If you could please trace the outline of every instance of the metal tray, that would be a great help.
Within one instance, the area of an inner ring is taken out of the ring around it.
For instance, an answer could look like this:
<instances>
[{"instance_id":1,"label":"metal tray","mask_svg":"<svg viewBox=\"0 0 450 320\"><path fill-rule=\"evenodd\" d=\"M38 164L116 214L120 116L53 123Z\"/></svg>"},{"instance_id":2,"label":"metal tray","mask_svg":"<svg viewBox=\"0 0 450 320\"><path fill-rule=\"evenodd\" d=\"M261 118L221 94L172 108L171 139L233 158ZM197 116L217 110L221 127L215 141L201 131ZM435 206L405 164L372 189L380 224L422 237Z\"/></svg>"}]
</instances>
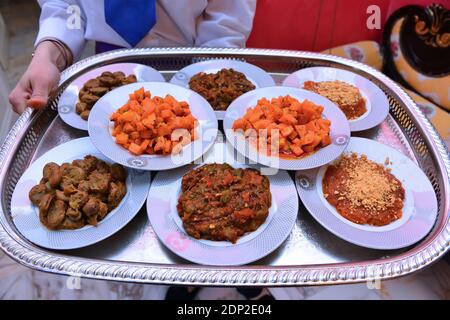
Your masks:
<instances>
[{"instance_id":1,"label":"metal tray","mask_svg":"<svg viewBox=\"0 0 450 320\"><path fill-rule=\"evenodd\" d=\"M434 227L428 236L419 243L403 250L387 251L365 249L348 243L334 236L323 228L301 206L299 218L290 236L281 247L269 256L250 265L235 267L214 267L191 264L170 253L157 239L148 221L144 209L122 230L107 240L83 249L67 251L51 251L40 248L26 240L16 229L11 220L10 201L13 190L21 174L34 159L56 145L87 134L65 125L57 115L56 107L59 96L51 101L47 109L33 112L29 108L18 120L8 135L0 153L0 186L1 190L0 233L0 246L10 256L21 264L38 270L81 277L145 283L214 286L287 286L349 283L392 278L408 274L426 267L443 255L450 246L449 199L449 182L450 164L449 153L433 127L406 93L390 79L366 65L334 56L304 52L248 49L176 48L119 50L88 58L63 71L58 94L75 78L87 71L102 65L118 62L137 62L149 65L161 71L168 80L178 69L201 59L224 58L244 60L259 66L271 73L277 83L281 83L286 75L301 68L313 66L329 66L353 71L373 81L387 94L390 105L390 115L380 126L360 134L392 146L402 151L417 163L428 176L436 192L439 214Z\"/></svg>"}]
</instances>

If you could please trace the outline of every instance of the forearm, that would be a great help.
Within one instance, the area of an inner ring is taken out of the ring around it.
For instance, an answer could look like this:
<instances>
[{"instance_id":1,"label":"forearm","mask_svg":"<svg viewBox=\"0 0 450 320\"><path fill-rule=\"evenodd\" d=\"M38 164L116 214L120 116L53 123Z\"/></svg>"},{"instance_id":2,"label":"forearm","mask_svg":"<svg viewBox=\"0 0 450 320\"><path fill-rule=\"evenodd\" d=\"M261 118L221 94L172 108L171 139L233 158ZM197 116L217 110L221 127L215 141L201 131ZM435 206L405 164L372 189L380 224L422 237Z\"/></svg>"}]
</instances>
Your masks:
<instances>
[{"instance_id":1,"label":"forearm","mask_svg":"<svg viewBox=\"0 0 450 320\"><path fill-rule=\"evenodd\" d=\"M85 20L76 31L67 27L68 5L79 3L77 0L39 0L42 10L40 20L40 28L35 45L35 51L32 59L27 69L9 96L9 100L15 112L21 113L29 106L37 108L47 105L49 96L54 92L57 87L60 77L60 72L72 63L73 57L80 53L85 43L84 34L84 30Z\"/></svg>"},{"instance_id":2,"label":"forearm","mask_svg":"<svg viewBox=\"0 0 450 320\"><path fill-rule=\"evenodd\" d=\"M27 69L11 93L9 97L10 102L15 112L21 113L29 106L36 108L42 107L46 105L49 97L56 89L60 78L60 73L68 64L67 60L63 51L52 41L43 41L37 45L32 59Z\"/></svg>"},{"instance_id":3,"label":"forearm","mask_svg":"<svg viewBox=\"0 0 450 320\"><path fill-rule=\"evenodd\" d=\"M43 60L47 61L53 64L61 71L68 67L73 61L72 53L66 46L58 42L51 39L44 39L38 43L34 52L33 57L32 63L37 61L40 62Z\"/></svg>"}]
</instances>

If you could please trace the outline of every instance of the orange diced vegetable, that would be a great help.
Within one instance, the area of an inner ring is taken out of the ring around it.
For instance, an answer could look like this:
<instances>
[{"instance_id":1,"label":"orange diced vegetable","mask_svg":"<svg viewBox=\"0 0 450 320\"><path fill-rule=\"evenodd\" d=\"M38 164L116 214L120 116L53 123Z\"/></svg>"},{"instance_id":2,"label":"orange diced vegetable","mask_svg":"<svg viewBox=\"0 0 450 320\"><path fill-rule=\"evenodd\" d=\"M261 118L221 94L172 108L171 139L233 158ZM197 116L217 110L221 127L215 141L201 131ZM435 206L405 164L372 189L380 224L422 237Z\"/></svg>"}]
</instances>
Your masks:
<instances>
[{"instance_id":1,"label":"orange diced vegetable","mask_svg":"<svg viewBox=\"0 0 450 320\"><path fill-rule=\"evenodd\" d=\"M132 153L136 155L138 155L142 154L142 149L141 151L140 145L133 143L132 142L128 148L128 150Z\"/></svg>"},{"instance_id":2,"label":"orange diced vegetable","mask_svg":"<svg viewBox=\"0 0 450 320\"><path fill-rule=\"evenodd\" d=\"M128 143L128 138L129 138L128 134L127 134L123 132L122 133L118 133L115 138L116 138L116 142L119 144L124 144Z\"/></svg>"},{"instance_id":3,"label":"orange diced vegetable","mask_svg":"<svg viewBox=\"0 0 450 320\"><path fill-rule=\"evenodd\" d=\"M232 126L233 130L243 130L246 137L250 137L252 131L256 130L257 138L257 148L263 148L269 152L275 148L279 150L281 154L295 157L306 156L331 143L330 134L330 121L322 118L323 106L315 105L312 101L305 100L301 102L290 96L281 96L270 100L265 98L261 98L254 107L249 108L243 117L236 119Z\"/></svg>"},{"instance_id":4,"label":"orange diced vegetable","mask_svg":"<svg viewBox=\"0 0 450 320\"><path fill-rule=\"evenodd\" d=\"M198 138L195 129L198 123L197 119L191 114L188 104L184 101L177 101L173 96L169 95L165 97L152 96L149 91L145 91L143 87L129 95L129 101L112 114L110 119L114 124L112 134L118 144L129 150L132 154L139 155L144 153L151 154L169 154L173 152L177 153L181 151L183 145L189 143L193 140ZM175 129L188 129L192 136L188 139L182 139L182 141L171 141L171 136Z\"/></svg>"}]
</instances>

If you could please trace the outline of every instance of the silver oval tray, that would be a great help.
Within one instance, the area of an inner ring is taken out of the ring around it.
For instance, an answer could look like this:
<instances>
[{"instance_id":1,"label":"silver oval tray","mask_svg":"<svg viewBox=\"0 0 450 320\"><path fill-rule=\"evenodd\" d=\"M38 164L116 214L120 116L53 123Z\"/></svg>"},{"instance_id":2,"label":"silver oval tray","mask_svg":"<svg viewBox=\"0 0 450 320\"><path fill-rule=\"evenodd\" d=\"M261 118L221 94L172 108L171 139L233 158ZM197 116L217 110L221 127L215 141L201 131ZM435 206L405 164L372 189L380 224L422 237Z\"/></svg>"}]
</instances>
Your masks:
<instances>
[{"instance_id":1,"label":"silver oval tray","mask_svg":"<svg viewBox=\"0 0 450 320\"><path fill-rule=\"evenodd\" d=\"M214 286L284 286L338 284L392 278L412 273L425 267L441 257L450 246L450 226L449 221L450 191L449 182L450 164L449 153L433 127L406 93L394 82L369 66L338 57L320 54L292 51L244 49L178 48L142 49L120 50L91 57L75 64L63 72L57 95L45 110L35 111L28 109L14 125L1 148L0 157L0 246L10 256L21 264L38 270L81 277L145 283ZM352 245L334 236L323 228L301 207L301 214L290 236L280 248L267 257L250 265L235 267L214 267L191 264L175 256L160 244L149 223L144 209L122 230L107 240L83 249L67 251L52 251L43 249L27 241L16 229L11 220L10 201L13 190L22 173L32 161L54 146L86 134L65 125L57 115L56 108L60 93L75 78L81 74L99 66L119 62L137 62L147 64L161 71L167 79L183 67L197 61L212 58L240 59L259 66L269 72L278 84L290 73L299 69L312 66L328 66L350 70L370 79L386 93L390 104L390 115L380 126L360 134L392 146L405 153L422 168L429 178L435 190L438 201L438 218L430 234L418 244L402 250L390 251L371 250Z\"/></svg>"}]
</instances>

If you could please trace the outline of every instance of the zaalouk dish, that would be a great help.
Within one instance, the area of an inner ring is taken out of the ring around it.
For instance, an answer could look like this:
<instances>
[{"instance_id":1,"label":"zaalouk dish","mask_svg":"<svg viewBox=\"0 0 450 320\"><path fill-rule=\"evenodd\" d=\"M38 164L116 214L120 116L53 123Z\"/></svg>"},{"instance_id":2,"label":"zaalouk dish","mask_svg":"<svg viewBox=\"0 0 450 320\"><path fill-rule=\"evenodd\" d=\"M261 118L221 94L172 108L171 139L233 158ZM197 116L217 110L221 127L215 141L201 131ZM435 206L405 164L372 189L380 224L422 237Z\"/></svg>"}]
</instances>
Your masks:
<instances>
[{"instance_id":1,"label":"zaalouk dish","mask_svg":"<svg viewBox=\"0 0 450 320\"><path fill-rule=\"evenodd\" d=\"M358 224L365 224L375 226L382 226L387 225L401 218L405 196L405 192L401 183L386 167L368 159L365 155L358 156L355 152L351 154L343 156L338 162L328 167L323 178L322 185L324 196L331 205L335 207L339 214L351 221Z\"/></svg>"},{"instance_id":2,"label":"zaalouk dish","mask_svg":"<svg viewBox=\"0 0 450 320\"><path fill-rule=\"evenodd\" d=\"M365 101L357 87L342 81L337 80L335 81L326 81L320 82L306 81L304 84L304 89L317 93L330 100L338 106L343 112L348 120L353 120L362 116L367 110Z\"/></svg>"},{"instance_id":3,"label":"zaalouk dish","mask_svg":"<svg viewBox=\"0 0 450 320\"><path fill-rule=\"evenodd\" d=\"M271 202L270 184L268 178L260 174L256 169L236 169L227 164L207 164L189 172L182 178L182 191L178 201L177 209L185 230L191 236L197 239L204 239L218 241L229 241L234 243L244 234L257 230L265 221L268 215Z\"/></svg>"},{"instance_id":4,"label":"zaalouk dish","mask_svg":"<svg viewBox=\"0 0 450 320\"><path fill-rule=\"evenodd\" d=\"M189 88L204 97L210 104L215 111L223 111L227 109L231 102L241 95L256 88L248 79L247 79L243 73L230 69L225 68L215 73L208 73L200 72L192 77L189 82Z\"/></svg>"},{"instance_id":5,"label":"zaalouk dish","mask_svg":"<svg viewBox=\"0 0 450 320\"><path fill-rule=\"evenodd\" d=\"M277 154L282 157L289 158L295 158L307 156L328 145L331 143L330 134L331 121L322 118L323 107L315 104L311 101L305 100L302 102L288 95L282 96L269 100L265 98L258 100L256 106L248 109L244 116L235 121L232 128L236 131L240 130L244 131L245 136L252 138L256 136L256 144L259 151L271 155Z\"/></svg>"}]
</instances>

